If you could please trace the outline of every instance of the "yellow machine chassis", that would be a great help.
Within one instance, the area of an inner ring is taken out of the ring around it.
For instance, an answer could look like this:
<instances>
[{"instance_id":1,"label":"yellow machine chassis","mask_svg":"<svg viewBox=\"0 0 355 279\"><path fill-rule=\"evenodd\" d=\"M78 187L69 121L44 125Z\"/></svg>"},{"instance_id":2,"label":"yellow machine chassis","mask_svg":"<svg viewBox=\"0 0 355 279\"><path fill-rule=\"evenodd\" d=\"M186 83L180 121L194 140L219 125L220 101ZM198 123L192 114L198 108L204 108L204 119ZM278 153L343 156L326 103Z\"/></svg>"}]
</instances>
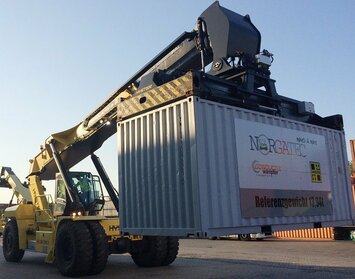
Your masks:
<instances>
[{"instance_id":1,"label":"yellow machine chassis","mask_svg":"<svg viewBox=\"0 0 355 279\"><path fill-rule=\"evenodd\" d=\"M53 263L55 256L56 233L60 225L64 222L70 221L71 222L79 222L98 221L103 228L109 242L122 238L126 238L132 240L141 240L142 236L123 236L119 228L120 223L118 218L108 218L101 216L63 216L53 217L46 220L41 219L39 212L35 210L35 206L31 204L20 204L15 206L10 207L5 210L4 217L8 220L13 219L17 222L19 237L19 249L24 250L28 249L47 254L46 262Z\"/></svg>"}]
</instances>

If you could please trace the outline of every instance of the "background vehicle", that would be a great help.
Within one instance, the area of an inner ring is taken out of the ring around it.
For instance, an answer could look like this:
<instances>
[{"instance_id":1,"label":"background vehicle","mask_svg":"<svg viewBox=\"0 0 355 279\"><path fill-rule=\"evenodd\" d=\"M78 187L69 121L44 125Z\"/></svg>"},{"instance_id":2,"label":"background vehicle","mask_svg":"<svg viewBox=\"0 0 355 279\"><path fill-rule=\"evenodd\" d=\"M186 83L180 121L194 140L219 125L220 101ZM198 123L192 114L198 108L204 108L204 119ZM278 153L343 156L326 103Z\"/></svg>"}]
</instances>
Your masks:
<instances>
[{"instance_id":1,"label":"background vehicle","mask_svg":"<svg viewBox=\"0 0 355 279\"><path fill-rule=\"evenodd\" d=\"M229 235L217 237L210 237L208 238L212 240L223 239L237 239L242 241L259 240L263 240L263 239L272 237L272 235L271 234L259 233L248 233L246 234L239 234Z\"/></svg>"},{"instance_id":2,"label":"background vehicle","mask_svg":"<svg viewBox=\"0 0 355 279\"><path fill-rule=\"evenodd\" d=\"M240 234L239 233L238 238L243 241L248 241L253 239L258 240L262 240L269 237L272 237L272 235L267 235L263 233L255 233L250 234Z\"/></svg>"}]
</instances>

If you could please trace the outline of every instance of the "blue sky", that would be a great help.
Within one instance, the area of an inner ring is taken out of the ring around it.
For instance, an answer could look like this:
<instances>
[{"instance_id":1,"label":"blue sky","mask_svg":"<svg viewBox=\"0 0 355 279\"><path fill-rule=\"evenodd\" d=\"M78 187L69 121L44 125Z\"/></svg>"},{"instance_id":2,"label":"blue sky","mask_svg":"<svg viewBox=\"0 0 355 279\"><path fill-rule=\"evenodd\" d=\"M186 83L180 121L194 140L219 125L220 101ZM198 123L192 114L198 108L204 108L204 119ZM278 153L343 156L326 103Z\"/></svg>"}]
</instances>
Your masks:
<instances>
[{"instance_id":1,"label":"blue sky","mask_svg":"<svg viewBox=\"0 0 355 279\"><path fill-rule=\"evenodd\" d=\"M0 0L0 118L1 122L0 151L0 165L10 166L23 181L29 168L28 160L34 157L39 151L39 147L50 134L67 129L78 123L117 88L153 57L184 31L191 31L198 16L214 1L162 1L114 1L102 0L54 1ZM322 116L340 114L344 115L346 139L355 139L353 84L355 77L355 1L305 0L264 1L246 0L231 1L221 0L221 5L243 15L248 13L262 35L262 46L274 54L275 60L271 68L272 76L276 81L278 93L294 99L314 102L317 113ZM116 138L112 137L97 154L101 157L113 182L117 184L117 161ZM0 202L8 202L11 192L7 190L0 190ZM77 169L93 170L89 161L78 164Z\"/></svg>"}]
</instances>

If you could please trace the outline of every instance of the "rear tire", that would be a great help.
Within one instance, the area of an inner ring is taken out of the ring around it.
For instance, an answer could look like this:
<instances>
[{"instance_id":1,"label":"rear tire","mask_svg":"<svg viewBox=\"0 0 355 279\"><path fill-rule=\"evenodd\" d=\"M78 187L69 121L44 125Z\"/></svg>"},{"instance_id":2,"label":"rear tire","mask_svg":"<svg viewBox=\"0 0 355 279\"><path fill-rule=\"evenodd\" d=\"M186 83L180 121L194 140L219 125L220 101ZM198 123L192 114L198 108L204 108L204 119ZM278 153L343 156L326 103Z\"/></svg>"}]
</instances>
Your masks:
<instances>
[{"instance_id":1,"label":"rear tire","mask_svg":"<svg viewBox=\"0 0 355 279\"><path fill-rule=\"evenodd\" d=\"M167 237L167 254L165 259L162 264L164 266L170 265L170 264L174 262L178 254L179 248L179 239L176 237Z\"/></svg>"},{"instance_id":2,"label":"rear tire","mask_svg":"<svg viewBox=\"0 0 355 279\"><path fill-rule=\"evenodd\" d=\"M108 256L108 242L106 234L103 228L99 222L94 221L92 222L86 222L86 224L90 232L93 242L93 259L91 265L90 272L89 270L89 275L95 275L101 273L104 269L106 265Z\"/></svg>"},{"instance_id":3,"label":"rear tire","mask_svg":"<svg viewBox=\"0 0 355 279\"><path fill-rule=\"evenodd\" d=\"M167 238L159 236L146 236L140 241L135 241L132 243L131 256L135 264L142 267L152 267L161 266L167 258Z\"/></svg>"},{"instance_id":4,"label":"rear tire","mask_svg":"<svg viewBox=\"0 0 355 279\"><path fill-rule=\"evenodd\" d=\"M25 251L21 249L19 249L19 239L18 228L16 220L12 220L8 221L5 226L3 238L3 254L6 261L11 262L19 262L22 260Z\"/></svg>"},{"instance_id":5,"label":"rear tire","mask_svg":"<svg viewBox=\"0 0 355 279\"><path fill-rule=\"evenodd\" d=\"M72 277L88 275L93 261L93 247L92 238L89 230L83 222L77 222L67 221L58 228L55 249L55 260L58 269L62 275Z\"/></svg>"},{"instance_id":6,"label":"rear tire","mask_svg":"<svg viewBox=\"0 0 355 279\"><path fill-rule=\"evenodd\" d=\"M238 236L241 241L250 241L251 239L250 234L239 234Z\"/></svg>"}]
</instances>

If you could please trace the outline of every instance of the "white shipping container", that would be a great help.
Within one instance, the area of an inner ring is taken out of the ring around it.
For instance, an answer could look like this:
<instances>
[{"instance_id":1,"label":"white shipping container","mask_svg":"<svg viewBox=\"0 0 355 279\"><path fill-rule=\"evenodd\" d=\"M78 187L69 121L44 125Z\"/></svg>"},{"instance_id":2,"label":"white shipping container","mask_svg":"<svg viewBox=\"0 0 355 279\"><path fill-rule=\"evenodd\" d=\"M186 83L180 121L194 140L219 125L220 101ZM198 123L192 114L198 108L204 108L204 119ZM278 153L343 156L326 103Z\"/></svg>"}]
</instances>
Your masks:
<instances>
[{"instance_id":1,"label":"white shipping container","mask_svg":"<svg viewBox=\"0 0 355 279\"><path fill-rule=\"evenodd\" d=\"M336 226L353 224L355 216L354 207L351 198L351 190L344 136L343 132L205 100L195 96L190 96L180 101L128 119L118 123L120 210L122 231L126 233L149 235L175 235L184 236L192 234L202 237L219 236L231 234L265 232L304 228Z\"/></svg>"}]
</instances>

